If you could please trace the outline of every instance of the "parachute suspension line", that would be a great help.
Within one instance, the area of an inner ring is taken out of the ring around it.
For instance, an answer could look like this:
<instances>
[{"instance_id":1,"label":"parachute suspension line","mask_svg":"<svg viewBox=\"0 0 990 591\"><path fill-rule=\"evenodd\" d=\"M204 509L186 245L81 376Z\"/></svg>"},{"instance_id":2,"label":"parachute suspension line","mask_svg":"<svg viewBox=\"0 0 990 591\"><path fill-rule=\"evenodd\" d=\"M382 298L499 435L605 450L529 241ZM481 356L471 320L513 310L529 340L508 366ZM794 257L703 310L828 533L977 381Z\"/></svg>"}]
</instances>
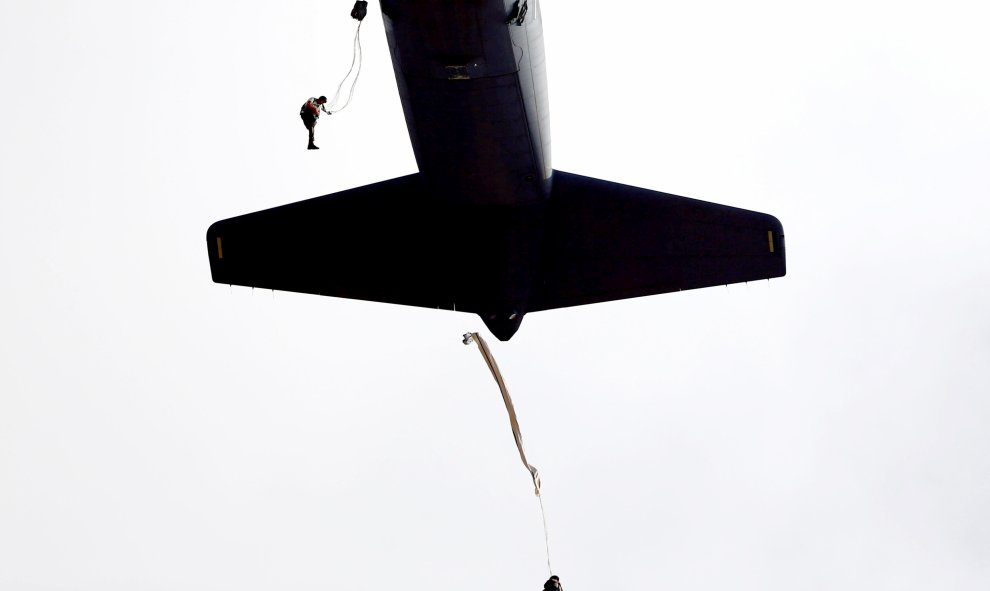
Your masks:
<instances>
[{"instance_id":1,"label":"parachute suspension line","mask_svg":"<svg viewBox=\"0 0 990 591\"><path fill-rule=\"evenodd\" d=\"M537 497L539 501L540 508L543 525L545 541L546 555L547 558L548 576L553 576L553 570L551 564L550 552L549 535L547 520L542 497L538 495Z\"/></svg>"},{"instance_id":2,"label":"parachute suspension line","mask_svg":"<svg viewBox=\"0 0 990 591\"><path fill-rule=\"evenodd\" d=\"M538 469L530 464L526 457L521 433L513 403L496 362L487 344L478 333L464 333L462 343L468 345L473 342L477 344L479 350L495 380L500 390L509 418L514 439L522 462L530 474L539 503L543 523L547 560L548 571L553 574L550 557L549 531L547 524L546 514L541 494L541 483Z\"/></svg>"},{"instance_id":3,"label":"parachute suspension line","mask_svg":"<svg viewBox=\"0 0 990 591\"><path fill-rule=\"evenodd\" d=\"M349 69L338 86L332 100L329 102L328 109L329 113L337 113L347 107L353 97L357 81L360 75L363 55L360 40L360 35L361 25L363 21L359 21L357 27L353 43L353 52L352 61ZM341 91L345 83L355 70L355 65L358 67L350 87L346 102L338 108L335 108L340 97Z\"/></svg>"}]
</instances>

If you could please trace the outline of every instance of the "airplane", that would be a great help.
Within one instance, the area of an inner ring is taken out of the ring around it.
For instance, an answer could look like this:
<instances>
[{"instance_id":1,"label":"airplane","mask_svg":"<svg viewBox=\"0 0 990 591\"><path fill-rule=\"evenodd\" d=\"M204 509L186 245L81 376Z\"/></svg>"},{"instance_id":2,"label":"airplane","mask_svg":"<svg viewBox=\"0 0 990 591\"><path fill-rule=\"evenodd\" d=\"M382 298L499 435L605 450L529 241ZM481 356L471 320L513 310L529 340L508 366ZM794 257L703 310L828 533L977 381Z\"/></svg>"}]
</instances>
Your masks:
<instances>
[{"instance_id":1,"label":"airplane","mask_svg":"<svg viewBox=\"0 0 990 591\"><path fill-rule=\"evenodd\" d=\"M551 166L548 98L541 14L538 0L380 0L380 6L403 111L419 172L397 178L215 222L206 233L213 282L478 314L498 340L510 340L526 313L785 276L785 250L782 224L770 215L555 170Z\"/></svg>"}]
</instances>

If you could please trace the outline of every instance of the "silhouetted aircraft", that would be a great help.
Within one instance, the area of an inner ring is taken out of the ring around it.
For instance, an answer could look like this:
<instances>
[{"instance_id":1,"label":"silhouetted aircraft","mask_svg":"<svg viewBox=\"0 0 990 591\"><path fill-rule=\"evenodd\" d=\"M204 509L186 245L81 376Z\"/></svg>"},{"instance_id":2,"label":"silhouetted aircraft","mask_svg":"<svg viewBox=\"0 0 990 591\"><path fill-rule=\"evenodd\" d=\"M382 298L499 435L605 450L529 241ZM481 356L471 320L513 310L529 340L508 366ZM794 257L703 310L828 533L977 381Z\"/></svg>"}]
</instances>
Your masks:
<instances>
[{"instance_id":1,"label":"silhouetted aircraft","mask_svg":"<svg viewBox=\"0 0 990 591\"><path fill-rule=\"evenodd\" d=\"M207 239L214 282L476 313L499 340L508 340L517 330L525 313L782 276L786 273L782 224L773 216L553 170L550 163L550 139L541 16L537 0L381 0L381 7L401 101L419 173L220 221L209 227Z\"/></svg>"}]
</instances>

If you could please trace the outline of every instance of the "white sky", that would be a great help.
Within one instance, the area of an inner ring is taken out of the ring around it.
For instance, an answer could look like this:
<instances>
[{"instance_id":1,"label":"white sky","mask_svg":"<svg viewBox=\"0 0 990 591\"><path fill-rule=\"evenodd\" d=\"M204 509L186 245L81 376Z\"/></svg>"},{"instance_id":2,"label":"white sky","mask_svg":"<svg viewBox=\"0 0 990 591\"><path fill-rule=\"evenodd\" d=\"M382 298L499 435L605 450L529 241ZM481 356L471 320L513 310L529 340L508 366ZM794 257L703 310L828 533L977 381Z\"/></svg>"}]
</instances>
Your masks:
<instances>
[{"instance_id":1,"label":"white sky","mask_svg":"<svg viewBox=\"0 0 990 591\"><path fill-rule=\"evenodd\" d=\"M0 274L0 588L7 590L446 590L536 591L547 576L538 506L516 453L499 395L477 351L460 344L461 333L484 328L475 316L217 285L210 280L204 232L219 219L414 172L377 2L362 29L366 63L352 107L318 125L319 152L307 152L297 108L307 96L332 93L350 60L350 2L130 1L6 2L0 20ZM888 1L610 2L544 1L555 168L775 214L786 227L789 275L784 279L529 315L508 345L489 339L515 398L531 461L542 470L555 568L569 591L635 587L687 590L982 590L990 588L990 232L990 87L986 3Z\"/></svg>"}]
</instances>

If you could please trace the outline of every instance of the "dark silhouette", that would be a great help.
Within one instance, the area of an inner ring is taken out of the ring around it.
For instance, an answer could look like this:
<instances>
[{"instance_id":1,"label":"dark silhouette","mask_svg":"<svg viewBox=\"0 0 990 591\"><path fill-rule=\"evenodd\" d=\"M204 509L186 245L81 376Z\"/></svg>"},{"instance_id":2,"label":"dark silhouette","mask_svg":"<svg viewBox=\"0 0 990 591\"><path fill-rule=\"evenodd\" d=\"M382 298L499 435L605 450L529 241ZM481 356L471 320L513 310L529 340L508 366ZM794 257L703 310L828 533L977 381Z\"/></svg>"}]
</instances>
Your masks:
<instances>
[{"instance_id":1,"label":"dark silhouette","mask_svg":"<svg viewBox=\"0 0 990 591\"><path fill-rule=\"evenodd\" d=\"M786 273L783 226L774 216L552 169L549 104L539 0L527 0L530 16L511 26L505 0L380 0L400 101L419 172L218 222L207 231L211 269L214 282L449 310L478 314L498 340L509 340L528 313L600 302L780 277ZM626 145L611 142L610 151L649 152L670 138L638 135ZM610 54L626 59L620 48L609 47ZM588 80L596 80L600 72L588 71ZM378 123L369 117L367 130Z\"/></svg>"}]
</instances>

